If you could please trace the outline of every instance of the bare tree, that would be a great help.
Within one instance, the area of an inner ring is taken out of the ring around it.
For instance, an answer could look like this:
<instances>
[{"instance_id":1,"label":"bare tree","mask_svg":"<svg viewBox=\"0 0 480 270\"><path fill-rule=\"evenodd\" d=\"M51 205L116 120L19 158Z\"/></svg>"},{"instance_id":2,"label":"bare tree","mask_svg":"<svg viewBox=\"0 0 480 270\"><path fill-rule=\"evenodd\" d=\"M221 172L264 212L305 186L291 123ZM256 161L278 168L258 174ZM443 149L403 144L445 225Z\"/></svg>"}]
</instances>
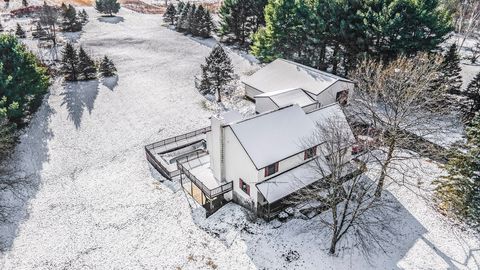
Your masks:
<instances>
[{"instance_id":1,"label":"bare tree","mask_svg":"<svg viewBox=\"0 0 480 270\"><path fill-rule=\"evenodd\" d=\"M331 233L331 239L329 251L330 255L336 253L337 244L351 232L353 236L348 238L355 240L355 244L363 247L363 251L367 254L371 251L372 245L380 245L385 242L385 237L392 233L389 229L391 220L388 213L392 213L391 209L382 201L376 199L374 195L376 182L371 180L363 174L364 165L357 166L364 163L352 163L350 149L355 139L347 123L331 118L319 125L311 138L306 139L305 145L320 144L317 151L318 157L308 164L313 178L321 180L306 188L301 190L289 198L288 203L299 204L319 212L326 211L320 215L321 222L327 226Z\"/></svg>"},{"instance_id":2,"label":"bare tree","mask_svg":"<svg viewBox=\"0 0 480 270\"><path fill-rule=\"evenodd\" d=\"M413 150L418 153L432 154L438 147L430 141L445 134L452 127L446 117L450 114L450 107L445 105L447 94L444 87L432 88L433 83L438 79L438 72L441 59L436 57L432 58L424 54L421 54L412 58L402 56L388 64L367 60L360 63L357 70L353 72L352 77L356 83L356 90L352 96L351 103L347 110L355 123L367 127L369 131L373 130L379 143L379 151L384 152L377 158L381 166L381 171L375 195L380 198L385 180L389 175L389 170L394 168L392 162L399 159L414 159L416 155L405 155L399 150L406 149Z\"/></svg>"},{"instance_id":3,"label":"bare tree","mask_svg":"<svg viewBox=\"0 0 480 270\"><path fill-rule=\"evenodd\" d=\"M464 34L462 40L460 44L459 50L461 50L464 44L465 40L473 34L478 28L480 24L480 1L476 0L460 0L457 5L456 20L456 24L455 26L457 34L458 33Z\"/></svg>"},{"instance_id":4,"label":"bare tree","mask_svg":"<svg viewBox=\"0 0 480 270\"><path fill-rule=\"evenodd\" d=\"M40 12L40 22L41 24L46 26L45 30L47 35L47 38L52 41L53 45L53 49L55 53L54 55L55 57L57 56L56 51L57 42L56 35L56 28L59 16L59 13L57 7L48 5L45 1Z\"/></svg>"}]
</instances>

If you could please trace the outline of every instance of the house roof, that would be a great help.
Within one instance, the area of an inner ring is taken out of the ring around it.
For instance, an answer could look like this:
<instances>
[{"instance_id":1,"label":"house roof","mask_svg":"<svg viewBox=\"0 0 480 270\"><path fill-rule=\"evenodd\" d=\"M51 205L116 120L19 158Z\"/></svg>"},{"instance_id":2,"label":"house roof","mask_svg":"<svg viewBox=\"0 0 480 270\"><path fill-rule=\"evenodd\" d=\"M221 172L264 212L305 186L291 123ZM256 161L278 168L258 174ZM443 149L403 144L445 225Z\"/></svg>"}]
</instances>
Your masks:
<instances>
[{"instance_id":1,"label":"house roof","mask_svg":"<svg viewBox=\"0 0 480 270\"><path fill-rule=\"evenodd\" d=\"M272 100L278 107L283 107L292 104L296 104L302 107L316 103L316 101L307 94L304 90L300 88L294 89L288 89L275 91L271 92L268 92L255 96L255 98L268 98Z\"/></svg>"},{"instance_id":2,"label":"house roof","mask_svg":"<svg viewBox=\"0 0 480 270\"><path fill-rule=\"evenodd\" d=\"M319 125L325 124L329 121L334 121L336 126L342 129L349 137L349 141L355 142L355 138L353 133L344 113L343 112L339 104L335 103L321 108L307 113L308 116L318 128Z\"/></svg>"},{"instance_id":3,"label":"house roof","mask_svg":"<svg viewBox=\"0 0 480 270\"><path fill-rule=\"evenodd\" d=\"M302 109L297 105L293 105L282 108L278 110L265 113L230 125L234 133L257 168L260 169L299 152L309 147L302 146L301 140L312 135L315 129L313 122L307 117Z\"/></svg>"},{"instance_id":4,"label":"house roof","mask_svg":"<svg viewBox=\"0 0 480 270\"><path fill-rule=\"evenodd\" d=\"M290 61L282 59L277 59L244 80L244 83L264 93L269 92L286 89L293 89L300 88L315 95L319 94L338 81L352 82L350 80L309 67Z\"/></svg>"},{"instance_id":5,"label":"house roof","mask_svg":"<svg viewBox=\"0 0 480 270\"><path fill-rule=\"evenodd\" d=\"M320 121L327 121L327 119L332 119L337 122L338 121L347 128L353 139L353 135L344 115L338 104L334 104L314 111L311 113L307 114L297 105L292 105L258 115L251 118L230 124L231 129L258 170L295 154L321 143L310 139L318 129L316 123Z\"/></svg>"}]
</instances>

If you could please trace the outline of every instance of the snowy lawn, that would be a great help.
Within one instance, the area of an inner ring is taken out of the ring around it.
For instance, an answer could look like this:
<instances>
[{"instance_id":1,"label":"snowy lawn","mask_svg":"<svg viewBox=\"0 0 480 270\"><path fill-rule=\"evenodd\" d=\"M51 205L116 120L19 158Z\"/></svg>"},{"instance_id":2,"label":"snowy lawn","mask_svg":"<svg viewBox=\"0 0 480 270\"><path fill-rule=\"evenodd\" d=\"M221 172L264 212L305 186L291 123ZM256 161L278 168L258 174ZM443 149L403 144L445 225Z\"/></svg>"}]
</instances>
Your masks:
<instances>
[{"instance_id":1,"label":"snowy lawn","mask_svg":"<svg viewBox=\"0 0 480 270\"><path fill-rule=\"evenodd\" d=\"M143 146L157 140L206 126L212 112L205 109L203 97L194 89L194 75L199 74L199 66L210 51L208 46L161 26L161 17L157 15L142 15L122 9L117 20L110 21L101 20L89 7L90 20L77 42L99 57L106 53L116 64L119 74L118 78L63 85L57 81L17 148L13 165L19 176L27 176L34 185L12 224L1 224L0 237L7 243L0 258L1 269L301 269L387 269L406 268L413 269L480 268L480 241L473 235L452 227L419 196L402 187L393 184L388 187L387 198L397 206L398 223L393 224L399 233L387 246L386 254L380 251L368 261L355 249L341 249L338 257L327 256L328 238L316 219L310 220L293 219L285 223L249 222L242 207L230 204L208 219L204 219L204 212L198 207L191 211L192 200L174 183L160 182L161 178L146 162ZM257 67L240 56L231 54L238 75L246 74ZM434 170L422 180L425 185L439 172L433 164L423 162Z\"/></svg>"}]
</instances>

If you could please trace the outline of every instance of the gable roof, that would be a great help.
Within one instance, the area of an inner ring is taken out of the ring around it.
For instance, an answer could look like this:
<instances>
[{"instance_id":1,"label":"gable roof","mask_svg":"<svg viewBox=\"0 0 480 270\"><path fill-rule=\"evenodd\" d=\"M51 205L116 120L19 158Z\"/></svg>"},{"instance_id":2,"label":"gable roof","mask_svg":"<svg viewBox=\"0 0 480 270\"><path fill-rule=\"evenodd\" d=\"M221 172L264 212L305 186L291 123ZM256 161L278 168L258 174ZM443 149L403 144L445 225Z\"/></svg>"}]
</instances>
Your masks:
<instances>
[{"instance_id":1,"label":"gable roof","mask_svg":"<svg viewBox=\"0 0 480 270\"><path fill-rule=\"evenodd\" d=\"M314 111L311 113L307 114L297 105L292 105L268 112L238 122L230 123L230 127L252 161L257 169L263 168L276 162L301 152L320 143L308 139L314 134L317 129L316 121L325 121L329 118L338 119L343 123L345 121L346 125L353 139L353 135L344 114L337 103Z\"/></svg>"},{"instance_id":2,"label":"gable roof","mask_svg":"<svg viewBox=\"0 0 480 270\"><path fill-rule=\"evenodd\" d=\"M242 82L264 93L280 90L301 88L306 91L315 95L319 94L338 81L353 82L347 79L294 62L282 59L277 59L244 80Z\"/></svg>"},{"instance_id":3,"label":"gable roof","mask_svg":"<svg viewBox=\"0 0 480 270\"><path fill-rule=\"evenodd\" d=\"M268 92L255 96L255 99L260 98L268 98L272 100L278 107L283 107L292 104L296 104L302 107L316 103L316 101L307 94L304 90L300 88L294 89L288 89L275 91L271 92Z\"/></svg>"}]
</instances>

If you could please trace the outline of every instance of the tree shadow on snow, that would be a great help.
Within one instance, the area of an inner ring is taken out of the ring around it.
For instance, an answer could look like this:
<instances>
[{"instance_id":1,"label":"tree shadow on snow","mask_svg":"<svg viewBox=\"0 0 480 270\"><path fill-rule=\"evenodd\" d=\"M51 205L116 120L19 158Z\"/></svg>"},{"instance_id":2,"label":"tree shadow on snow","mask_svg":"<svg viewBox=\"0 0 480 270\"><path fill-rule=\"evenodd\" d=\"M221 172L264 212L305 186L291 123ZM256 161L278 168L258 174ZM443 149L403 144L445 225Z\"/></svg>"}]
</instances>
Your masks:
<instances>
[{"instance_id":1,"label":"tree shadow on snow","mask_svg":"<svg viewBox=\"0 0 480 270\"><path fill-rule=\"evenodd\" d=\"M66 83L64 89L64 93L62 93L63 99L61 106L66 106L69 114L69 118L74 124L77 129L80 128L81 124L82 117L85 109L91 114L94 107L94 102L98 95L99 89L99 80L91 80L87 81L74 82Z\"/></svg>"},{"instance_id":2,"label":"tree shadow on snow","mask_svg":"<svg viewBox=\"0 0 480 270\"><path fill-rule=\"evenodd\" d=\"M102 17L98 17L97 20L104 23L114 24L118 24L119 23L124 22L124 17L120 16L100 16Z\"/></svg>"},{"instance_id":3,"label":"tree shadow on snow","mask_svg":"<svg viewBox=\"0 0 480 270\"><path fill-rule=\"evenodd\" d=\"M110 90L113 91L118 84L118 79L119 81L118 75L116 75L109 77L105 77L101 79L102 84Z\"/></svg>"},{"instance_id":4,"label":"tree shadow on snow","mask_svg":"<svg viewBox=\"0 0 480 270\"><path fill-rule=\"evenodd\" d=\"M353 240L355 235L352 231L337 245L337 254L333 256L328 255L328 251L330 240L329 230L325 229L325 225L319 220L318 216L311 219L303 218L294 218L284 222L277 220L266 222L256 217L249 211L233 203L227 204L209 218L205 218L205 211L195 211L191 214L196 225L213 237L220 239L227 248L241 241L240 246L246 246L247 254L258 269L271 268L273 264L285 269L294 268L302 268L309 269L319 267L316 263L327 262L324 268L353 269L401 269L399 263L419 241L423 241L451 267L456 268L453 262L464 266L476 258L472 253L479 251L468 247L464 248L466 261L453 259L439 249L448 247L436 247L423 237L429 232L391 193L385 190L381 197L395 210L391 212L390 231L394 231L394 235L384 234L389 236L387 241L382 242L380 247L371 247L367 256L360 247L351 247L355 244Z\"/></svg>"},{"instance_id":5,"label":"tree shadow on snow","mask_svg":"<svg viewBox=\"0 0 480 270\"><path fill-rule=\"evenodd\" d=\"M10 249L18 232L19 225L28 218L28 209L29 201L35 197L41 183L42 179L41 173L44 165L49 159L48 143L55 136L49 126L51 115L55 114L55 112L48 103L48 94L44 100L43 104L20 136L19 143L16 147L12 155L5 163L1 165L0 190L0 253Z\"/></svg>"}]
</instances>

